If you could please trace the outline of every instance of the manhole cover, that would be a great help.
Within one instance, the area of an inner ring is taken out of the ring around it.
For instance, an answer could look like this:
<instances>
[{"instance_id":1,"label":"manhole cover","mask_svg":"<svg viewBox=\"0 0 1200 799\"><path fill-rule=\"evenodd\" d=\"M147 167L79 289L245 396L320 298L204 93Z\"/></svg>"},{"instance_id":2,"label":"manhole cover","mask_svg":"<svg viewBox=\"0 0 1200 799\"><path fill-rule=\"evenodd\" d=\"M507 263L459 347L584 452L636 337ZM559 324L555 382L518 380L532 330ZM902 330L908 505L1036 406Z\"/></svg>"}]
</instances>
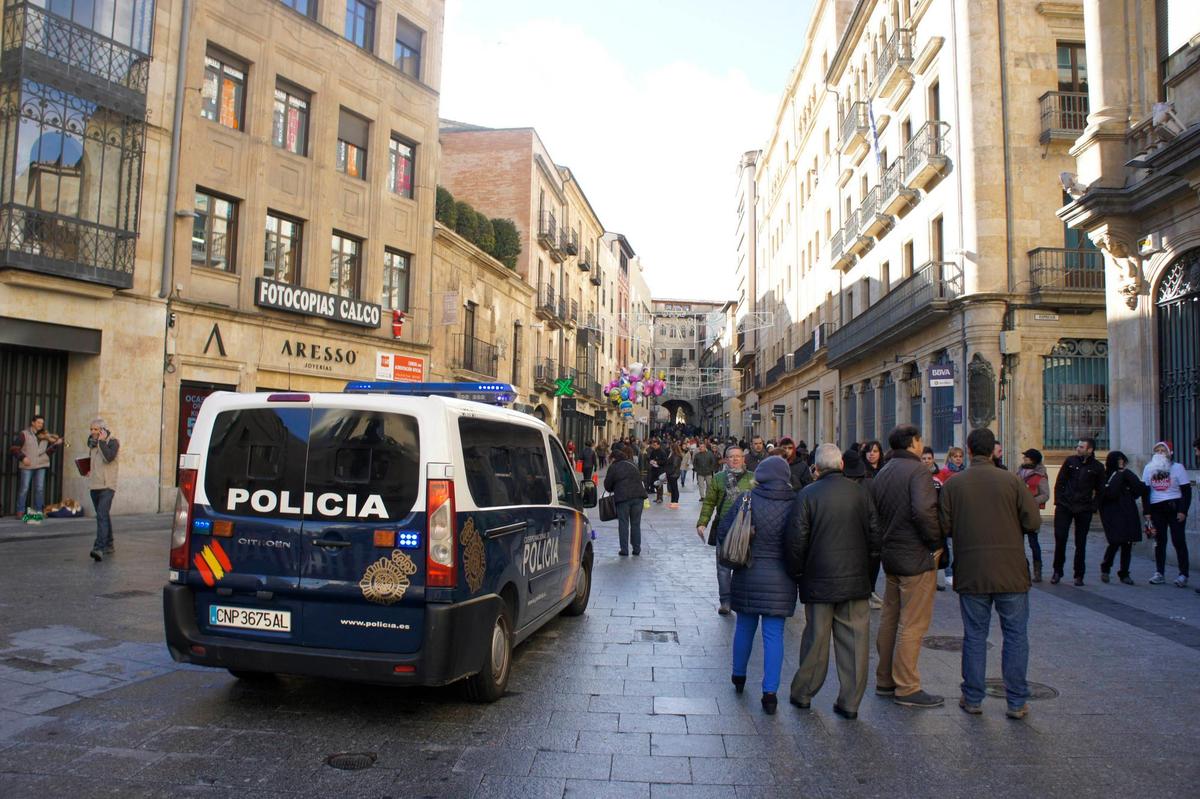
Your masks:
<instances>
[{"instance_id":1,"label":"manhole cover","mask_svg":"<svg viewBox=\"0 0 1200 799\"><path fill-rule=\"evenodd\" d=\"M640 641L660 643L678 643L678 632L671 630L667 631L653 630L636 630L635 641Z\"/></svg>"},{"instance_id":2,"label":"manhole cover","mask_svg":"<svg viewBox=\"0 0 1200 799\"><path fill-rule=\"evenodd\" d=\"M337 769L350 771L370 768L376 761L377 757L376 753L339 753L328 756L326 764Z\"/></svg>"},{"instance_id":3,"label":"manhole cover","mask_svg":"<svg viewBox=\"0 0 1200 799\"><path fill-rule=\"evenodd\" d=\"M1053 699L1059 697L1059 691L1050 686L1034 682L1027 682L1030 700L1042 700ZM985 693L991 697L1005 698L1006 694L1004 684L1002 679L993 678L985 680Z\"/></svg>"},{"instance_id":4,"label":"manhole cover","mask_svg":"<svg viewBox=\"0 0 1200 799\"><path fill-rule=\"evenodd\" d=\"M958 636L926 636L922 642L922 646L929 649L943 651L962 651L963 643L963 638ZM991 649L993 646L989 641L986 648Z\"/></svg>"},{"instance_id":5,"label":"manhole cover","mask_svg":"<svg viewBox=\"0 0 1200 799\"><path fill-rule=\"evenodd\" d=\"M114 599L114 600L146 596L152 595L152 592L138 589L130 589L98 595L99 598Z\"/></svg>"}]
</instances>

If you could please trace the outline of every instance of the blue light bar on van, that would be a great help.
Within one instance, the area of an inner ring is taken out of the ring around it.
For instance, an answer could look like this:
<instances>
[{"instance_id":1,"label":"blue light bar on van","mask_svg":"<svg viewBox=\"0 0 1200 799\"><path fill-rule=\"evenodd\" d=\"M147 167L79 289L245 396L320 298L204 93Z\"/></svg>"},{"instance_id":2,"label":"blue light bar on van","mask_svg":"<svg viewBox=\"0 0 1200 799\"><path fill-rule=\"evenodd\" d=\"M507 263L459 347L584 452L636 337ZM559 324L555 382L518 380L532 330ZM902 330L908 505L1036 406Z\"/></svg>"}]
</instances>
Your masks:
<instances>
[{"instance_id":1,"label":"blue light bar on van","mask_svg":"<svg viewBox=\"0 0 1200 799\"><path fill-rule=\"evenodd\" d=\"M480 383L458 382L442 383L353 381L346 384L344 393L383 393L401 396L443 396L497 405L505 405L514 401L517 392L511 384L497 383Z\"/></svg>"}]
</instances>

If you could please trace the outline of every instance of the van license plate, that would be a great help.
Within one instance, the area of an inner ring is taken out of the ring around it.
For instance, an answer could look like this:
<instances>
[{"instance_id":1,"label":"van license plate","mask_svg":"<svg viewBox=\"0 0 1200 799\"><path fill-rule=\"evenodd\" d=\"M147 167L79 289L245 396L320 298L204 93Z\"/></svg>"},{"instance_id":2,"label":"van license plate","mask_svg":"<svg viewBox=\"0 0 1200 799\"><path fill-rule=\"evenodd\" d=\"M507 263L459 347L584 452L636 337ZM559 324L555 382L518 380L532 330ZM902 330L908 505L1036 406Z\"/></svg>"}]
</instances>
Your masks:
<instances>
[{"instance_id":1,"label":"van license plate","mask_svg":"<svg viewBox=\"0 0 1200 799\"><path fill-rule=\"evenodd\" d=\"M216 626L279 632L291 632L291 612L287 611L266 610L210 605L210 626Z\"/></svg>"}]
</instances>

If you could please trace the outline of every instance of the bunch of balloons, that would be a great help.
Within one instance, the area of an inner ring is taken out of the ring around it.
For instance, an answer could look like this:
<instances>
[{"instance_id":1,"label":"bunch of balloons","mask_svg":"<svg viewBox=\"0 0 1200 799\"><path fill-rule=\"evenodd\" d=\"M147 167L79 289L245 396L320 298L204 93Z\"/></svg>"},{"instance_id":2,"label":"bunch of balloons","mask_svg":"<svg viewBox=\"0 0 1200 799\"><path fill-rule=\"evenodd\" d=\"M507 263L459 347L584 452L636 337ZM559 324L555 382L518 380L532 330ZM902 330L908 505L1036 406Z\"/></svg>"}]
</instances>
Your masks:
<instances>
[{"instance_id":1,"label":"bunch of balloons","mask_svg":"<svg viewBox=\"0 0 1200 799\"><path fill-rule=\"evenodd\" d=\"M620 376L604 386L604 391L612 403L623 411L624 416L631 417L633 401L641 397L661 396L665 389L665 372L660 371L657 378L638 361L620 369Z\"/></svg>"}]
</instances>

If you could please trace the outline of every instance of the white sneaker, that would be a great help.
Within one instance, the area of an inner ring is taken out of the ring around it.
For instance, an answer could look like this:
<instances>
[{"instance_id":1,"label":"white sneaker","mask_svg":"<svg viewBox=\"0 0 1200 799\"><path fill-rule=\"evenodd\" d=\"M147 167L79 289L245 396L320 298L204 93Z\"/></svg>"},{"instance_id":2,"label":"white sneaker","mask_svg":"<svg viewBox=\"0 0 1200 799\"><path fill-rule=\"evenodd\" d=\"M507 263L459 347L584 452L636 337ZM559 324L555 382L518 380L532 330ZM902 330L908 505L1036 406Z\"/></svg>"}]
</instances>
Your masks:
<instances>
[{"instance_id":1,"label":"white sneaker","mask_svg":"<svg viewBox=\"0 0 1200 799\"><path fill-rule=\"evenodd\" d=\"M1165 580L1163 576L1160 572L1155 572L1153 576L1149 580L1149 584L1154 585L1161 585L1165 583Z\"/></svg>"},{"instance_id":2,"label":"white sneaker","mask_svg":"<svg viewBox=\"0 0 1200 799\"><path fill-rule=\"evenodd\" d=\"M874 592L872 592L868 600L869 608L875 610L881 609L883 605L882 599Z\"/></svg>"},{"instance_id":3,"label":"white sneaker","mask_svg":"<svg viewBox=\"0 0 1200 799\"><path fill-rule=\"evenodd\" d=\"M1184 588L1188 585L1188 576L1180 574L1175 580L1174 583L1175 587Z\"/></svg>"}]
</instances>

